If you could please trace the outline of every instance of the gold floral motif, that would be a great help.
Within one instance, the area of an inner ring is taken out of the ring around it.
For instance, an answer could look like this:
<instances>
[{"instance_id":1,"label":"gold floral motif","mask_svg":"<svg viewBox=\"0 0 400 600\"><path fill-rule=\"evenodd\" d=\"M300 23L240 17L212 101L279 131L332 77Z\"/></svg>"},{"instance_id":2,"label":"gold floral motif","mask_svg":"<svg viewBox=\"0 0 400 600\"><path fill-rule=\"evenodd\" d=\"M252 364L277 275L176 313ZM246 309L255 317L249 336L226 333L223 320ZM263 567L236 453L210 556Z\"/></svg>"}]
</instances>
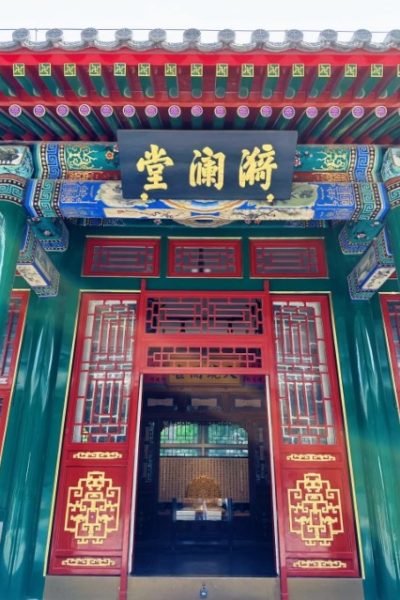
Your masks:
<instances>
[{"instance_id":1,"label":"gold floral motif","mask_svg":"<svg viewBox=\"0 0 400 600\"><path fill-rule=\"evenodd\" d=\"M95 568L102 567L110 567L116 565L116 561L112 559L108 558L81 557L75 558L70 558L62 560L61 563L62 566L79 567L91 567Z\"/></svg>"},{"instance_id":2,"label":"gold floral motif","mask_svg":"<svg viewBox=\"0 0 400 600\"><path fill-rule=\"evenodd\" d=\"M308 569L339 569L346 568L348 564L338 560L298 560L293 563L293 567L297 568Z\"/></svg>"},{"instance_id":3,"label":"gold floral motif","mask_svg":"<svg viewBox=\"0 0 400 600\"><path fill-rule=\"evenodd\" d=\"M304 454L299 454L293 453L286 456L286 461L305 462L311 461L318 462L325 462L336 461L336 456L329 454L314 454L310 453Z\"/></svg>"},{"instance_id":4,"label":"gold floral motif","mask_svg":"<svg viewBox=\"0 0 400 600\"><path fill-rule=\"evenodd\" d=\"M113 485L112 478L106 478L104 471L90 471L85 478L80 478L77 486L68 488L67 503L64 530L73 533L78 544L86 544L91 543L99 545L104 543L110 533L118 530L121 492L121 488Z\"/></svg>"},{"instance_id":5,"label":"gold floral motif","mask_svg":"<svg viewBox=\"0 0 400 600\"><path fill-rule=\"evenodd\" d=\"M118 452L77 452L73 454L73 458L78 459L94 459L111 460L116 459L123 458L122 454Z\"/></svg>"},{"instance_id":6,"label":"gold floral motif","mask_svg":"<svg viewBox=\"0 0 400 600\"><path fill-rule=\"evenodd\" d=\"M290 532L299 535L306 546L331 546L334 536L344 532L340 493L340 489L331 488L330 481L322 479L319 473L305 473L303 479L297 480L295 488L288 489L289 523Z\"/></svg>"}]
</instances>

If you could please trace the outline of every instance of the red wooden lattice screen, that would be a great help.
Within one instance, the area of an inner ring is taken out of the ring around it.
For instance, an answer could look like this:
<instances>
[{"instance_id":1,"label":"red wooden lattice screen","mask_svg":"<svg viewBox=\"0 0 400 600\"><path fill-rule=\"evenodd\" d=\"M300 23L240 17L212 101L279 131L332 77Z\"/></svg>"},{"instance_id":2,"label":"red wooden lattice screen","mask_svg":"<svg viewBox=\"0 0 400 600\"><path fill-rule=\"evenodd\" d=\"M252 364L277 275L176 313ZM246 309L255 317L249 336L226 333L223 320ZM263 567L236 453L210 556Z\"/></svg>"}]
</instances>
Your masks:
<instances>
[{"instance_id":1,"label":"red wooden lattice screen","mask_svg":"<svg viewBox=\"0 0 400 600\"><path fill-rule=\"evenodd\" d=\"M94 237L86 239L83 269L83 275L88 276L127 277L151 277L159 275L159 249L160 243L159 239L135 239L119 237L111 238Z\"/></svg>"},{"instance_id":2,"label":"red wooden lattice screen","mask_svg":"<svg viewBox=\"0 0 400 600\"><path fill-rule=\"evenodd\" d=\"M400 411L400 294L381 294L381 303L386 333L390 361L391 365L393 381L399 409Z\"/></svg>"},{"instance_id":3,"label":"red wooden lattice screen","mask_svg":"<svg viewBox=\"0 0 400 600\"><path fill-rule=\"evenodd\" d=\"M168 244L168 275L172 277L241 277L242 273L241 252L241 245L240 240L210 240L204 239L200 240L190 239L169 239Z\"/></svg>"},{"instance_id":4,"label":"red wooden lattice screen","mask_svg":"<svg viewBox=\"0 0 400 600\"><path fill-rule=\"evenodd\" d=\"M271 411L281 576L284 582L286 574L306 576L358 576L358 565L346 452L331 329L328 298L323 296L275 296L272 304L269 292L166 292L142 291L137 310L135 294L83 294L63 450L50 565L50 573L89 574L127 574L130 515L130 487L132 479L139 374L187 373L230 374L251 376L268 375L271 383ZM134 355L134 346L141 349Z\"/></svg>"},{"instance_id":5,"label":"red wooden lattice screen","mask_svg":"<svg viewBox=\"0 0 400 600\"><path fill-rule=\"evenodd\" d=\"M324 240L320 239L295 239L254 239L250 240L250 273L252 277L287 278L287 277L294 278L300 277L319 278L327 277L327 268L325 254Z\"/></svg>"},{"instance_id":6,"label":"red wooden lattice screen","mask_svg":"<svg viewBox=\"0 0 400 600\"><path fill-rule=\"evenodd\" d=\"M19 351L22 340L22 335L25 319L29 295L28 291L13 291L10 300L7 323L4 338L0 342L0 456L2 450L12 391L17 365Z\"/></svg>"},{"instance_id":7,"label":"red wooden lattice screen","mask_svg":"<svg viewBox=\"0 0 400 600\"><path fill-rule=\"evenodd\" d=\"M339 393L333 347L328 298L323 296L305 297L274 296L273 313L276 354L276 402L273 406L275 468L277 480L278 514L280 529L281 561L290 576L358 576L358 564L347 460Z\"/></svg>"},{"instance_id":8,"label":"red wooden lattice screen","mask_svg":"<svg viewBox=\"0 0 400 600\"><path fill-rule=\"evenodd\" d=\"M81 305L65 433L50 564L50 573L94 574L99 573L118 574L127 567L123 565L123 548L128 535L130 504L127 495L129 476L127 466L131 445L135 443L133 430L129 436L130 422L136 422L135 382L133 374L137 305L137 297L133 294L83 294Z\"/></svg>"}]
</instances>

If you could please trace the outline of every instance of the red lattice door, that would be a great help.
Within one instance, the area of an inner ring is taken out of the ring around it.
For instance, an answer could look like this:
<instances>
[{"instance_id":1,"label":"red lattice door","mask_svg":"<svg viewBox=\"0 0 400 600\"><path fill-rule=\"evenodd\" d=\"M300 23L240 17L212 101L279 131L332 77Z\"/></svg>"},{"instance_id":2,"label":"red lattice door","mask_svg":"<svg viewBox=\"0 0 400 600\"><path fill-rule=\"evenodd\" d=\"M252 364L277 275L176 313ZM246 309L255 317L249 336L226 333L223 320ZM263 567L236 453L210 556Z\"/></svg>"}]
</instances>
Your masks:
<instances>
[{"instance_id":1,"label":"red lattice door","mask_svg":"<svg viewBox=\"0 0 400 600\"><path fill-rule=\"evenodd\" d=\"M281 568L289 575L329 577L334 576L358 576L358 564L355 533L343 423L333 347L328 298L323 296L305 297L275 296L273 302L273 316L276 357L276 372L274 383L276 401L272 402L275 466L277 489Z\"/></svg>"},{"instance_id":2,"label":"red lattice door","mask_svg":"<svg viewBox=\"0 0 400 600\"><path fill-rule=\"evenodd\" d=\"M123 548L127 545L130 509L128 494L130 475L127 461L134 448L134 431L130 424L136 422L137 398L133 367L134 358L137 305L137 297L133 294L83 294L81 305L62 456L49 572L56 574L119 574L123 567Z\"/></svg>"}]
</instances>

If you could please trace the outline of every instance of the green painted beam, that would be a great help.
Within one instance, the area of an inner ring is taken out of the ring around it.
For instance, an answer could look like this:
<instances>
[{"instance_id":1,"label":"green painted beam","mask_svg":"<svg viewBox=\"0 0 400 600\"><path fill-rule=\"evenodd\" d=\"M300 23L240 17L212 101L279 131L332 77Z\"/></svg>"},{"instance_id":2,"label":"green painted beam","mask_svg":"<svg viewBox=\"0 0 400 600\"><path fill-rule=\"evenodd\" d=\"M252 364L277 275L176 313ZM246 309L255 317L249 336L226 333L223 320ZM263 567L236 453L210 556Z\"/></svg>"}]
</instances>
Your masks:
<instances>
[{"instance_id":1,"label":"green painted beam","mask_svg":"<svg viewBox=\"0 0 400 600\"><path fill-rule=\"evenodd\" d=\"M113 68L113 75L121 96L129 98L132 97L132 92L130 84L127 73L127 64L119 62L120 63L114 63Z\"/></svg>"},{"instance_id":2,"label":"green painted beam","mask_svg":"<svg viewBox=\"0 0 400 600\"><path fill-rule=\"evenodd\" d=\"M94 87L98 95L104 97L110 97L110 92L108 86L103 73L102 64L100 63L90 63L88 69L88 73L90 80Z\"/></svg>"},{"instance_id":3,"label":"green painted beam","mask_svg":"<svg viewBox=\"0 0 400 600\"><path fill-rule=\"evenodd\" d=\"M229 65L226 63L216 63L215 87L215 95L217 98L221 98L225 97L227 89L228 80L229 74Z\"/></svg>"},{"instance_id":4,"label":"green painted beam","mask_svg":"<svg viewBox=\"0 0 400 600\"><path fill-rule=\"evenodd\" d=\"M92 109L88 104L81 104L78 108L79 114L87 124L88 126L97 136L102 137L107 135L107 133L103 126Z\"/></svg>"},{"instance_id":5,"label":"green painted beam","mask_svg":"<svg viewBox=\"0 0 400 600\"><path fill-rule=\"evenodd\" d=\"M278 85L279 80L280 76L280 64L267 64L266 75L264 82L262 93L262 97L268 99L272 98L272 97L275 92Z\"/></svg>"},{"instance_id":6,"label":"green painted beam","mask_svg":"<svg viewBox=\"0 0 400 600\"><path fill-rule=\"evenodd\" d=\"M294 107L290 106L286 106L280 111L279 115L274 123L273 127L274 129L283 130L289 128L296 114Z\"/></svg>"},{"instance_id":7,"label":"green painted beam","mask_svg":"<svg viewBox=\"0 0 400 600\"><path fill-rule=\"evenodd\" d=\"M311 87L309 95L310 98L317 98L321 96L324 92L327 86L331 79L332 69L331 64L327 63L318 64L317 75L314 80Z\"/></svg>"},{"instance_id":8,"label":"green painted beam","mask_svg":"<svg viewBox=\"0 0 400 600\"><path fill-rule=\"evenodd\" d=\"M139 80L143 95L148 98L153 98L155 95L155 91L151 69L151 63L139 63L137 71Z\"/></svg>"},{"instance_id":9,"label":"green painted beam","mask_svg":"<svg viewBox=\"0 0 400 600\"><path fill-rule=\"evenodd\" d=\"M300 89L304 81L305 73L305 65L302 63L294 63L291 68L291 72L288 83L286 87L285 94L285 99L293 99L297 96Z\"/></svg>"},{"instance_id":10,"label":"green painted beam","mask_svg":"<svg viewBox=\"0 0 400 600\"><path fill-rule=\"evenodd\" d=\"M358 120L364 117L365 111L362 106L354 106L339 122L329 133L328 140L333 142L337 140L348 131L348 129L354 125Z\"/></svg>"},{"instance_id":11,"label":"green painted beam","mask_svg":"<svg viewBox=\"0 0 400 600\"><path fill-rule=\"evenodd\" d=\"M58 97L64 97L64 92L62 86L52 68L52 64L47 62L48 63L39 63L38 68L38 73L41 80L53 96Z\"/></svg>"},{"instance_id":12,"label":"green painted beam","mask_svg":"<svg viewBox=\"0 0 400 600\"><path fill-rule=\"evenodd\" d=\"M331 94L331 98L337 99L342 98L354 83L357 79L358 69L357 64L346 64L339 79L336 84Z\"/></svg>"},{"instance_id":13,"label":"green painted beam","mask_svg":"<svg viewBox=\"0 0 400 600\"><path fill-rule=\"evenodd\" d=\"M234 129L243 129L246 127L250 113L250 110L248 106L242 105L237 108L235 117L234 122Z\"/></svg>"},{"instance_id":14,"label":"green painted beam","mask_svg":"<svg viewBox=\"0 0 400 600\"><path fill-rule=\"evenodd\" d=\"M79 73L76 63L65 63L63 66L63 73L66 80L71 87L74 93L79 97L85 97L88 95L88 91Z\"/></svg>"},{"instance_id":15,"label":"green painted beam","mask_svg":"<svg viewBox=\"0 0 400 600\"><path fill-rule=\"evenodd\" d=\"M178 68L176 63L166 63L164 66L164 74L166 87L169 98L178 98L179 94Z\"/></svg>"},{"instance_id":16,"label":"green painted beam","mask_svg":"<svg viewBox=\"0 0 400 600\"><path fill-rule=\"evenodd\" d=\"M183 124L182 119L182 113L181 108L177 105L171 105L168 109L168 114L170 121L170 125L172 129L181 129Z\"/></svg>"},{"instance_id":17,"label":"green painted beam","mask_svg":"<svg viewBox=\"0 0 400 600\"><path fill-rule=\"evenodd\" d=\"M199 105L195 105L191 107L191 121L192 129L201 129L203 125L203 107Z\"/></svg>"},{"instance_id":18,"label":"green painted beam","mask_svg":"<svg viewBox=\"0 0 400 600\"><path fill-rule=\"evenodd\" d=\"M137 128L141 128L142 126L141 121L134 106L127 104L128 105L124 105L122 111L123 115L128 122L131 128L135 129Z\"/></svg>"},{"instance_id":19,"label":"green painted beam","mask_svg":"<svg viewBox=\"0 0 400 600\"><path fill-rule=\"evenodd\" d=\"M225 106L221 105L214 107L213 122L213 128L216 129L223 129L225 121L226 113L227 112Z\"/></svg>"},{"instance_id":20,"label":"green painted beam","mask_svg":"<svg viewBox=\"0 0 400 600\"><path fill-rule=\"evenodd\" d=\"M71 112L69 107L65 104L59 104L56 108L56 113L72 130L78 137L87 137L88 133L86 129L75 115Z\"/></svg>"},{"instance_id":21,"label":"green painted beam","mask_svg":"<svg viewBox=\"0 0 400 600\"><path fill-rule=\"evenodd\" d=\"M22 126L26 128L29 132L33 132L37 136L40 138L47 135L47 130L37 123L37 120L31 117L20 105L16 104L12 104L8 109L10 116L14 118L20 122Z\"/></svg>"},{"instance_id":22,"label":"green painted beam","mask_svg":"<svg viewBox=\"0 0 400 600\"><path fill-rule=\"evenodd\" d=\"M100 114L104 119L106 124L111 130L116 135L117 129L121 129L121 125L118 118L117 118L113 107L109 104L105 104L100 107Z\"/></svg>"},{"instance_id":23,"label":"green painted beam","mask_svg":"<svg viewBox=\"0 0 400 600\"><path fill-rule=\"evenodd\" d=\"M250 94L253 84L254 80L255 68L254 64L248 63L241 65L241 76L239 84L239 93L238 91L239 98L248 98Z\"/></svg>"},{"instance_id":24,"label":"green painted beam","mask_svg":"<svg viewBox=\"0 0 400 600\"><path fill-rule=\"evenodd\" d=\"M158 109L155 105L147 105L145 108L145 115L151 128L158 129L163 127L163 123Z\"/></svg>"},{"instance_id":25,"label":"green painted beam","mask_svg":"<svg viewBox=\"0 0 400 600\"><path fill-rule=\"evenodd\" d=\"M341 113L341 108L338 106L331 106L322 117L315 125L311 130L308 135L308 143L314 143L330 128L332 124L336 119L340 117Z\"/></svg>"},{"instance_id":26,"label":"green painted beam","mask_svg":"<svg viewBox=\"0 0 400 600\"><path fill-rule=\"evenodd\" d=\"M191 89L192 97L196 98L200 98L203 93L203 63L194 63L190 65Z\"/></svg>"},{"instance_id":27,"label":"green painted beam","mask_svg":"<svg viewBox=\"0 0 400 600\"><path fill-rule=\"evenodd\" d=\"M271 125L271 119L273 112L272 107L265 105L260 107L257 117L254 122L253 127L255 129L264 129Z\"/></svg>"},{"instance_id":28,"label":"green painted beam","mask_svg":"<svg viewBox=\"0 0 400 600\"><path fill-rule=\"evenodd\" d=\"M366 134L370 129L380 122L386 117L387 113L387 108L384 106L378 106L372 111L370 115L359 124L356 128L352 130L351 135L352 139L357 139L361 136Z\"/></svg>"},{"instance_id":29,"label":"green painted beam","mask_svg":"<svg viewBox=\"0 0 400 600\"><path fill-rule=\"evenodd\" d=\"M21 86L29 96L38 97L42 94L41 93L28 73L25 63L13 63L13 75L15 79Z\"/></svg>"},{"instance_id":30,"label":"green painted beam","mask_svg":"<svg viewBox=\"0 0 400 600\"><path fill-rule=\"evenodd\" d=\"M384 88L379 92L379 98L383 99L385 98L389 98L393 95L399 90L400 86L400 64L398 64L396 70L396 75L390 78Z\"/></svg>"},{"instance_id":31,"label":"green painted beam","mask_svg":"<svg viewBox=\"0 0 400 600\"><path fill-rule=\"evenodd\" d=\"M0 123L8 132L13 134L19 137L23 137L27 133L25 129L18 124L7 115L6 115L0 111Z\"/></svg>"},{"instance_id":32,"label":"green painted beam","mask_svg":"<svg viewBox=\"0 0 400 600\"><path fill-rule=\"evenodd\" d=\"M34 106L33 111L34 116L38 119L42 121L52 133L61 138L63 138L68 135L68 131L60 125L60 124L49 112L44 105L40 104Z\"/></svg>"},{"instance_id":33,"label":"green painted beam","mask_svg":"<svg viewBox=\"0 0 400 600\"><path fill-rule=\"evenodd\" d=\"M354 93L354 97L358 99L366 98L382 81L384 74L384 68L383 64L371 64L370 69L370 73L368 77L363 80L359 88L356 89Z\"/></svg>"},{"instance_id":34,"label":"green painted beam","mask_svg":"<svg viewBox=\"0 0 400 600\"><path fill-rule=\"evenodd\" d=\"M297 123L295 128L298 132L299 136L303 134L304 132L318 116L318 109L313 106L308 106L302 114L299 119Z\"/></svg>"},{"instance_id":35,"label":"green painted beam","mask_svg":"<svg viewBox=\"0 0 400 600\"><path fill-rule=\"evenodd\" d=\"M0 92L9 97L13 97L17 96L17 92L16 92L14 87L0 74Z\"/></svg>"},{"instance_id":36,"label":"green painted beam","mask_svg":"<svg viewBox=\"0 0 400 600\"><path fill-rule=\"evenodd\" d=\"M368 135L369 141L372 142L380 138L385 135L389 135L392 130L399 126L400 122L400 109L395 109L388 118L386 118L382 124L372 130Z\"/></svg>"}]
</instances>

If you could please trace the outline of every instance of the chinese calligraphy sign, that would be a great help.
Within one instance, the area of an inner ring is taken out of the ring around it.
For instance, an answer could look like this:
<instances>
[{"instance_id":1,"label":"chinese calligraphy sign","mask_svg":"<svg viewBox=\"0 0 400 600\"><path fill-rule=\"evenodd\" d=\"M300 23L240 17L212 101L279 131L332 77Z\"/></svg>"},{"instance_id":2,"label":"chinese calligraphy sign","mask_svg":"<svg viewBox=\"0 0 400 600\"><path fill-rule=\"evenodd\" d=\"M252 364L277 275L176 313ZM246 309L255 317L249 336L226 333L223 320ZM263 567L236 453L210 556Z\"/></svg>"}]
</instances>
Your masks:
<instances>
[{"instance_id":1,"label":"chinese calligraphy sign","mask_svg":"<svg viewBox=\"0 0 400 600\"><path fill-rule=\"evenodd\" d=\"M297 132L293 131L276 132L254 131L179 131L124 130L118 132L118 139L121 164L123 197L127 199L153 200L160 199L182 199L227 200L246 199L270 203L276 200L285 200L290 197Z\"/></svg>"}]
</instances>

